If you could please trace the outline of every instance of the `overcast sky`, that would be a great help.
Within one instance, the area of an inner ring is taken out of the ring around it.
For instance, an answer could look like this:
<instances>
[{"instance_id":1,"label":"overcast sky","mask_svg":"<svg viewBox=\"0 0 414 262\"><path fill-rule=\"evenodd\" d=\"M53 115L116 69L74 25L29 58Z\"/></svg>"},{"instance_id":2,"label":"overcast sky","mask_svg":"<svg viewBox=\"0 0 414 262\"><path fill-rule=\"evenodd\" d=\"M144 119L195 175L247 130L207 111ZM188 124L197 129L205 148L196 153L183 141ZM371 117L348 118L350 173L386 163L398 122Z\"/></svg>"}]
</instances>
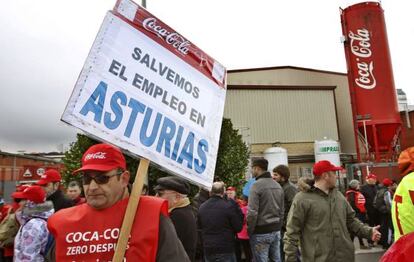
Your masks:
<instances>
[{"instance_id":1,"label":"overcast sky","mask_svg":"<svg viewBox=\"0 0 414 262\"><path fill-rule=\"evenodd\" d=\"M0 11L0 150L11 152L22 150L27 152L40 151L56 151L60 144L67 144L75 139L76 129L60 122L61 115L68 100L106 11L111 9L117 0L16 0L8 1L2 0ZM291 65L346 73L346 65L343 47L340 41L341 29L339 7L344 7L359 1L315 0L311 1L261 0L250 1L240 0L147 0L147 9L224 65L228 69L280 66ZM412 104L414 100L414 89L411 85L413 71L414 51L412 45L414 38L414 21L412 13L414 1L410 0L391 1L385 0L382 4L385 14L396 88L403 88Z\"/></svg>"}]
</instances>

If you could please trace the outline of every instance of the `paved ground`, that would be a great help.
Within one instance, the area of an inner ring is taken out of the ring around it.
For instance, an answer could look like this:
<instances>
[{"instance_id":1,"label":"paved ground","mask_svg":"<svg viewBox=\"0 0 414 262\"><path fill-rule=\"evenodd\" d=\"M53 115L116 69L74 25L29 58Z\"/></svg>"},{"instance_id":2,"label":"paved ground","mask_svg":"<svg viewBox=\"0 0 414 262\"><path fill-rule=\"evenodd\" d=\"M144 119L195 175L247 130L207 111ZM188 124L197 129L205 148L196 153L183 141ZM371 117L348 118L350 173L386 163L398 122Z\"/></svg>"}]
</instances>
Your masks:
<instances>
[{"instance_id":1,"label":"paved ground","mask_svg":"<svg viewBox=\"0 0 414 262\"><path fill-rule=\"evenodd\" d=\"M385 252L381 251L378 251L380 252L372 253L362 253L356 254L356 262L378 262L383 254Z\"/></svg>"},{"instance_id":2,"label":"paved ground","mask_svg":"<svg viewBox=\"0 0 414 262\"><path fill-rule=\"evenodd\" d=\"M361 250L359 247L359 244L356 238L354 244L355 245L356 255L356 262L377 262L379 261L381 257L385 252L380 246L374 247L370 249L365 250Z\"/></svg>"}]
</instances>

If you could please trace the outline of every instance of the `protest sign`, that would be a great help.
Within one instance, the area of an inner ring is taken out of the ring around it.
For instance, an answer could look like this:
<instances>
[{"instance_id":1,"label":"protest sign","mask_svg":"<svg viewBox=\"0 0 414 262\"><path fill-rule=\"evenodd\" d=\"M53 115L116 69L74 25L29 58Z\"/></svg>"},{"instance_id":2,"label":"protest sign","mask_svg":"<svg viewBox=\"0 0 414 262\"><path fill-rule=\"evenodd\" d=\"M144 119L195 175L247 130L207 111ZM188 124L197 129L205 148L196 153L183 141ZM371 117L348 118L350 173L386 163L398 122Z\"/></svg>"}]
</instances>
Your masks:
<instances>
[{"instance_id":1,"label":"protest sign","mask_svg":"<svg viewBox=\"0 0 414 262\"><path fill-rule=\"evenodd\" d=\"M107 209L103 210L101 219L112 224L104 226L105 231L110 227L118 233L115 238L105 238L98 229L102 225L84 224L75 232L68 227L58 232L52 227L53 232L64 237L58 237L57 252L60 255L74 256L78 259L93 259L99 261L107 259L113 254L112 261L124 261L128 258L136 259L140 256L151 259L143 253L134 253L146 242L135 235L145 216L139 212L146 212L145 201L137 211L144 176L151 161L173 173L205 187L211 187L214 175L226 90L226 69L178 33L141 7L129 0L118 0L114 10L107 13L76 84L62 117L62 121L81 129L90 135L113 144L142 158L126 208L120 229L120 216L106 214ZM78 210L81 216L91 215L96 211L85 206ZM76 234L80 238L78 242L71 241L69 237ZM88 239L91 231L96 232L94 239ZM152 223L158 227L158 222Z\"/></svg>"},{"instance_id":2,"label":"protest sign","mask_svg":"<svg viewBox=\"0 0 414 262\"><path fill-rule=\"evenodd\" d=\"M62 117L62 121L79 128L100 139L111 143L135 155L146 158L167 170L202 186L211 187L214 174L226 91L225 87L226 69L185 38L143 8L130 1L119 1L113 11L108 12L93 45Z\"/></svg>"}]
</instances>

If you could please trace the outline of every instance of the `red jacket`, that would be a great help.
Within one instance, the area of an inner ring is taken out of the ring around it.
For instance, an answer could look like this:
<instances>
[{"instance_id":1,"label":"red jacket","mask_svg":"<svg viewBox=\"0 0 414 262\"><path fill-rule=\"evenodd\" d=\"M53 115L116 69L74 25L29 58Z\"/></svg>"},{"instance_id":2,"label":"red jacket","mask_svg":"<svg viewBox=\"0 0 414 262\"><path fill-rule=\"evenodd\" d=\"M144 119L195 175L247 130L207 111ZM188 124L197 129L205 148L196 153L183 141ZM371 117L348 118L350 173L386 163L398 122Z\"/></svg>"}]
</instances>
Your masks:
<instances>
[{"instance_id":1,"label":"red jacket","mask_svg":"<svg viewBox=\"0 0 414 262\"><path fill-rule=\"evenodd\" d=\"M381 259L380 262L411 262L413 261L414 253L414 232L403 236L388 249Z\"/></svg>"},{"instance_id":2,"label":"red jacket","mask_svg":"<svg viewBox=\"0 0 414 262\"><path fill-rule=\"evenodd\" d=\"M0 221L1 223L4 219L9 213L9 210L10 212L12 207L9 205L3 205L3 206L0 210Z\"/></svg>"},{"instance_id":3,"label":"red jacket","mask_svg":"<svg viewBox=\"0 0 414 262\"><path fill-rule=\"evenodd\" d=\"M82 197L78 196L80 197L78 197L75 199L73 201L75 205L75 206L80 205L86 203L86 199Z\"/></svg>"},{"instance_id":4,"label":"red jacket","mask_svg":"<svg viewBox=\"0 0 414 262\"><path fill-rule=\"evenodd\" d=\"M0 222L2 222L12 210L12 206L10 205L4 205L0 212L1 216ZM6 257L13 257L14 249L13 247L3 247L4 251L3 255Z\"/></svg>"},{"instance_id":5,"label":"red jacket","mask_svg":"<svg viewBox=\"0 0 414 262\"><path fill-rule=\"evenodd\" d=\"M350 201L352 207L352 202L354 202L357 209L358 209L359 213L361 213L365 214L366 212L365 203L366 201L364 195L360 192L356 190L350 189L347 191L346 192L346 197L349 203ZM351 199L351 193L355 194L354 195L354 199Z\"/></svg>"},{"instance_id":6,"label":"red jacket","mask_svg":"<svg viewBox=\"0 0 414 262\"><path fill-rule=\"evenodd\" d=\"M56 261L111 261L113 256L128 201L128 199L123 199L112 206L103 210L97 210L85 204L61 210L50 217L48 221L48 228L55 238L56 244ZM159 220L161 214L168 216L168 207L166 201L156 198L143 196L140 199L125 257L129 261L153 262L156 258L158 245Z\"/></svg>"}]
</instances>

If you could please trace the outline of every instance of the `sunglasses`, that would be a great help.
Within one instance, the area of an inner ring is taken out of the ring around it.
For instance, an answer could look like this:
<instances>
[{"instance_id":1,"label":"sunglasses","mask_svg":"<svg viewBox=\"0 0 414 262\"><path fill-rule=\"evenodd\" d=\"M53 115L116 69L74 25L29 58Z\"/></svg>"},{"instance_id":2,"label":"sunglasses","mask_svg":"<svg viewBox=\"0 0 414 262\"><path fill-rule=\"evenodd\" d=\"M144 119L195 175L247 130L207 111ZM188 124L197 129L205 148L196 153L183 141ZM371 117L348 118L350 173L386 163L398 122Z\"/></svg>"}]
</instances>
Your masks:
<instances>
[{"instance_id":1,"label":"sunglasses","mask_svg":"<svg viewBox=\"0 0 414 262\"><path fill-rule=\"evenodd\" d=\"M110 179L111 178L115 176L119 176L123 174L125 171L122 170L112 175L104 175L108 172L89 172L87 171L82 173L81 172L83 185L88 185L94 180L96 184L100 185L108 183Z\"/></svg>"}]
</instances>

